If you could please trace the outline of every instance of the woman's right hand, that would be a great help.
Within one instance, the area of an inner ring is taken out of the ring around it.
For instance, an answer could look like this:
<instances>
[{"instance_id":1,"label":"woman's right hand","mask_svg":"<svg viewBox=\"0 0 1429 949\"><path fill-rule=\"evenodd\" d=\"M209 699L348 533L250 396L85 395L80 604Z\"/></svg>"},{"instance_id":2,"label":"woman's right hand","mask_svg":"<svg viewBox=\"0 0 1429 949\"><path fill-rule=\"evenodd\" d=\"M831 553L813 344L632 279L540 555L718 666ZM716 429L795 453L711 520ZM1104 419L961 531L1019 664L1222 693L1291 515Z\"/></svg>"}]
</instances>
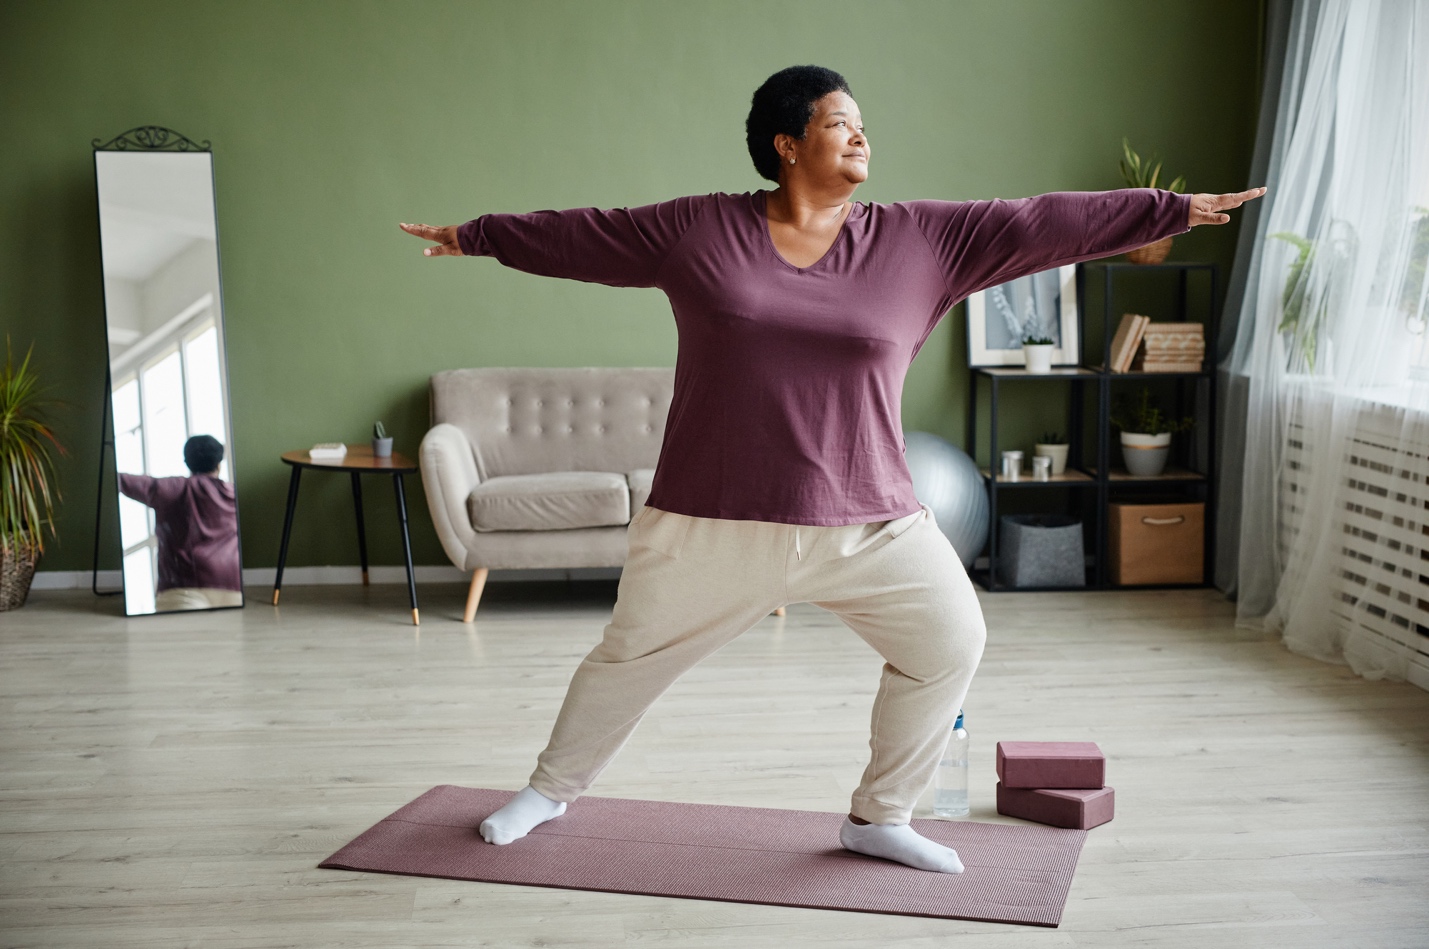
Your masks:
<instances>
[{"instance_id":1,"label":"woman's right hand","mask_svg":"<svg viewBox=\"0 0 1429 949\"><path fill-rule=\"evenodd\" d=\"M434 242L437 246L425 247L424 256L463 256L457 237L457 226L433 226L421 224L410 224L402 223L398 226L406 232L423 239Z\"/></svg>"}]
</instances>

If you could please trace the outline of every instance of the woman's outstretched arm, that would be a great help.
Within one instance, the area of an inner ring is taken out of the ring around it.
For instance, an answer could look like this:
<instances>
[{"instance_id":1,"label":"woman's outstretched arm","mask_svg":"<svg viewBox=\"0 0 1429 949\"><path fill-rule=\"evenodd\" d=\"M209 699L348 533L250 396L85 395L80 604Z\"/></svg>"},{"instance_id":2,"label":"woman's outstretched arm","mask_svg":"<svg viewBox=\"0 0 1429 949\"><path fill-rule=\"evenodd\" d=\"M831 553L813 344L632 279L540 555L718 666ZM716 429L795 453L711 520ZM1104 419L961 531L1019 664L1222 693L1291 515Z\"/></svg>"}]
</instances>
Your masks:
<instances>
[{"instance_id":1,"label":"woman's outstretched arm","mask_svg":"<svg viewBox=\"0 0 1429 949\"><path fill-rule=\"evenodd\" d=\"M954 301L975 292L1019 277L1068 264L1117 254L1184 232L1199 224L1224 224L1231 219L1225 212L1264 194L1264 188L1233 194L1182 194L1152 189L1126 189L1104 192L1061 192L1014 200L952 202L942 201L914 201L903 204L920 228L942 266Z\"/></svg>"},{"instance_id":2,"label":"woman's outstretched arm","mask_svg":"<svg viewBox=\"0 0 1429 949\"><path fill-rule=\"evenodd\" d=\"M426 256L490 256L509 267L529 273L627 287L654 287L661 264L697 217L708 199L704 197L688 197L641 207L604 210L593 208L513 214L488 214L461 225L441 226L399 224L404 231L434 243L423 250Z\"/></svg>"}]
</instances>

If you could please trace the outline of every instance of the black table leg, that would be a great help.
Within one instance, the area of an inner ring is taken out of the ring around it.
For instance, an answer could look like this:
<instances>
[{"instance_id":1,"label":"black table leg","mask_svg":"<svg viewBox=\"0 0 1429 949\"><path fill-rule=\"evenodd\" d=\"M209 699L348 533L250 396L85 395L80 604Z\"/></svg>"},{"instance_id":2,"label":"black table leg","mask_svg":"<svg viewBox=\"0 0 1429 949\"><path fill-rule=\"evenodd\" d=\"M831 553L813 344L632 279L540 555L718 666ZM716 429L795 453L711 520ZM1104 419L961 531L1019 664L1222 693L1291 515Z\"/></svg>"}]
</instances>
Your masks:
<instances>
[{"instance_id":1,"label":"black table leg","mask_svg":"<svg viewBox=\"0 0 1429 949\"><path fill-rule=\"evenodd\" d=\"M276 606L279 601L282 579L289 543L290 533L295 511L301 473L301 466L293 464L288 493L284 526L276 572L272 603Z\"/></svg>"},{"instance_id":2,"label":"black table leg","mask_svg":"<svg viewBox=\"0 0 1429 949\"><path fill-rule=\"evenodd\" d=\"M369 574L367 550L365 539L364 517L360 476L359 472L351 472L351 481L355 507L363 586L369 586Z\"/></svg>"},{"instance_id":3,"label":"black table leg","mask_svg":"<svg viewBox=\"0 0 1429 949\"><path fill-rule=\"evenodd\" d=\"M419 617L409 536L403 479L402 474L396 472L394 476L394 481L403 546L413 623L419 626Z\"/></svg>"}]
</instances>

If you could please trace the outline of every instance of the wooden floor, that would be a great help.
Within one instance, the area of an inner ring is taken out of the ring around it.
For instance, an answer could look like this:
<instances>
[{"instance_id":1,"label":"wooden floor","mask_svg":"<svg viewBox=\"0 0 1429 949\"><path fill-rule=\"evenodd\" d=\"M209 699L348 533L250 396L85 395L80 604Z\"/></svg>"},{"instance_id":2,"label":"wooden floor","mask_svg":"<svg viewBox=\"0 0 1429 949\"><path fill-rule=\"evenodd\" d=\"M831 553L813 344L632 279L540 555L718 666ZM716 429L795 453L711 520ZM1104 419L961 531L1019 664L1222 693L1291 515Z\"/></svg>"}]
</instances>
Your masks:
<instances>
[{"instance_id":1,"label":"wooden floor","mask_svg":"<svg viewBox=\"0 0 1429 949\"><path fill-rule=\"evenodd\" d=\"M360 947L506 946L857 947L1427 947L1429 939L1429 695L1408 685L1361 681L1344 669L1293 656L1276 642L1232 629L1232 606L1212 591L983 595L990 641L966 708L973 745L973 820L993 820L994 742L1013 739L1097 740L1105 750L1118 817L1090 834L1059 930L519 887L318 870L315 864L381 817L437 783L515 788L524 784L576 662L599 637L614 598L614 584L492 584L476 625L461 625L462 587L424 587L420 631L409 626L404 587L290 587L277 610L255 589L245 610L126 620L87 593L36 591L25 609L0 616L0 945L87 947ZM881 663L830 615L802 603L760 625L686 677L660 702L595 791L612 796L842 811L865 761L868 710Z\"/></svg>"}]
</instances>

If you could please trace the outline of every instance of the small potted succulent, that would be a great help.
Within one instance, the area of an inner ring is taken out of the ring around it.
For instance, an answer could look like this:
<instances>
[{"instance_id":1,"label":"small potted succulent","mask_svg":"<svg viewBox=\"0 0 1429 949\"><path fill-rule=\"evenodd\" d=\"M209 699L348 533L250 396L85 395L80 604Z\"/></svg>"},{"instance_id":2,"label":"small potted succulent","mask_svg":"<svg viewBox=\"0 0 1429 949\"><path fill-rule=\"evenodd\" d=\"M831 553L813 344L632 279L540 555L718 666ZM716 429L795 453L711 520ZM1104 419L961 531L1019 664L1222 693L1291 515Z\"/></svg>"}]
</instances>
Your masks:
<instances>
[{"instance_id":1,"label":"small potted succulent","mask_svg":"<svg viewBox=\"0 0 1429 949\"><path fill-rule=\"evenodd\" d=\"M1122 176L1129 188L1156 188L1162 165L1161 161L1144 161L1129 145L1129 140L1123 138L1123 156L1119 163ZM1169 236L1127 253L1126 258L1134 264L1158 264L1164 261L1169 254L1173 239ZM1165 186L1166 190L1178 192L1185 186L1185 176L1179 176Z\"/></svg>"},{"instance_id":2,"label":"small potted succulent","mask_svg":"<svg viewBox=\"0 0 1429 949\"><path fill-rule=\"evenodd\" d=\"M375 458L389 458L392 454L393 438L388 436L382 422L378 421L374 424L372 444L372 451Z\"/></svg>"},{"instance_id":3,"label":"small potted succulent","mask_svg":"<svg viewBox=\"0 0 1429 949\"><path fill-rule=\"evenodd\" d=\"M21 607L26 601L38 559L43 552L45 530L54 536L54 504L60 497L52 482L57 479L52 452L63 454L64 450L42 418L40 409L45 405L36 375L30 367L32 347L19 367L15 367L7 338L7 361L0 369L0 612Z\"/></svg>"},{"instance_id":4,"label":"small potted succulent","mask_svg":"<svg viewBox=\"0 0 1429 949\"><path fill-rule=\"evenodd\" d=\"M1070 445L1057 433L1043 433L1041 438L1034 446L1034 457L1047 457L1051 459L1051 475L1062 475L1065 471Z\"/></svg>"},{"instance_id":5,"label":"small potted succulent","mask_svg":"<svg viewBox=\"0 0 1429 949\"><path fill-rule=\"evenodd\" d=\"M1149 387L1143 386L1135 397L1124 393L1117 398L1109 420L1119 431L1126 468L1129 474L1139 477L1155 477L1163 472L1169 453L1172 434L1190 429L1194 424L1194 419L1189 417L1178 420L1171 419L1163 414L1152 395Z\"/></svg>"},{"instance_id":6,"label":"small potted succulent","mask_svg":"<svg viewBox=\"0 0 1429 949\"><path fill-rule=\"evenodd\" d=\"M1045 373L1050 372L1055 341L1050 338L1039 334L1029 334L1022 339L1022 348L1026 367L1029 372L1038 373Z\"/></svg>"}]
</instances>

